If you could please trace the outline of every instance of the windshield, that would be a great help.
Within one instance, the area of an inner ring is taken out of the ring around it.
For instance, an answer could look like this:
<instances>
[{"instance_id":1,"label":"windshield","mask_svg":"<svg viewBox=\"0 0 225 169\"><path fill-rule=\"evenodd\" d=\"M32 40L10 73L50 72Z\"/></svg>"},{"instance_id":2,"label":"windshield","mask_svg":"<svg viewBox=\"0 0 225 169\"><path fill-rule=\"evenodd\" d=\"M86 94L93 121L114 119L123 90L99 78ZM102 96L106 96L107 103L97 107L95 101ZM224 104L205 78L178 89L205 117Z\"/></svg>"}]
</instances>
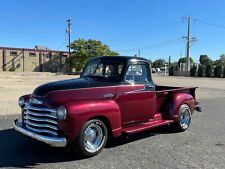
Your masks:
<instances>
[{"instance_id":1,"label":"windshield","mask_svg":"<svg viewBox=\"0 0 225 169\"><path fill-rule=\"evenodd\" d=\"M113 81L120 81L122 78L122 71L124 67L124 63L120 61L102 61L98 59L99 60L95 59L97 60L90 61L85 68L82 74L82 77L86 77L96 79L106 80Z\"/></svg>"}]
</instances>

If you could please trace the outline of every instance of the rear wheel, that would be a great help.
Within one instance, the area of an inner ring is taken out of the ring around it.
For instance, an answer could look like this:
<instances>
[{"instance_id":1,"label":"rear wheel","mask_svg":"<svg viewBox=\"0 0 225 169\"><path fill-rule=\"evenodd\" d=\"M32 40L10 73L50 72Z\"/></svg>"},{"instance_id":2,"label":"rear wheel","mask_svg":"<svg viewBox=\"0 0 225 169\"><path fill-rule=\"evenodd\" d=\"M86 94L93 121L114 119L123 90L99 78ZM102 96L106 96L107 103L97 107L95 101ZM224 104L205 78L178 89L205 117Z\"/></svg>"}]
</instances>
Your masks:
<instances>
[{"instance_id":1,"label":"rear wheel","mask_svg":"<svg viewBox=\"0 0 225 169\"><path fill-rule=\"evenodd\" d=\"M181 132L186 130L190 126L191 118L191 111L189 106L185 104L183 104L182 106L181 104L179 111L178 120L176 124L175 125L175 126L178 131L182 131Z\"/></svg>"},{"instance_id":2,"label":"rear wheel","mask_svg":"<svg viewBox=\"0 0 225 169\"><path fill-rule=\"evenodd\" d=\"M101 152L103 148L104 148L108 138L108 134L106 126L102 121L97 119L93 119L86 122L82 127L78 137L76 146L73 148L78 149L79 154L84 157L91 157L96 155Z\"/></svg>"}]
</instances>

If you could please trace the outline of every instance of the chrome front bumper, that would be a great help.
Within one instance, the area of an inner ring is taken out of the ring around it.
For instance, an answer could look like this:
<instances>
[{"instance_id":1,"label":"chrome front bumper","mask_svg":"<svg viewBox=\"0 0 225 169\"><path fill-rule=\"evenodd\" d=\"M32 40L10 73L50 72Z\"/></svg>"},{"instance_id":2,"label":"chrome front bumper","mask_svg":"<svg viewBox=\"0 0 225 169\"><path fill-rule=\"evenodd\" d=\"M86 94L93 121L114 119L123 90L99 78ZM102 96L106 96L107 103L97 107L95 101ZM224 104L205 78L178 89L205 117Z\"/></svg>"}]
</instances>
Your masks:
<instances>
[{"instance_id":1,"label":"chrome front bumper","mask_svg":"<svg viewBox=\"0 0 225 169\"><path fill-rule=\"evenodd\" d=\"M14 129L19 132L23 134L33 138L40 141L45 142L45 143L50 145L54 147L65 147L67 143L67 141L65 137L58 137L44 136L30 131L22 127L22 122L20 122L17 120L16 119L13 123Z\"/></svg>"}]
</instances>

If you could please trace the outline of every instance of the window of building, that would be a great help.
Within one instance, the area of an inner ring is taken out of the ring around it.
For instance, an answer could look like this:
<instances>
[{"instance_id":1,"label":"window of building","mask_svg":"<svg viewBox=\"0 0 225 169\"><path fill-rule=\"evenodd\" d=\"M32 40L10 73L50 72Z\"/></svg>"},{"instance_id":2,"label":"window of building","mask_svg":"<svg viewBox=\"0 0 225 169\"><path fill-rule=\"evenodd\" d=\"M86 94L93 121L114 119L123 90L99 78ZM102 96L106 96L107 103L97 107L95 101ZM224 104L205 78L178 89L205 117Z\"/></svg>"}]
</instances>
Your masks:
<instances>
[{"instance_id":1,"label":"window of building","mask_svg":"<svg viewBox=\"0 0 225 169\"><path fill-rule=\"evenodd\" d=\"M10 56L17 56L18 52L16 51L10 51Z\"/></svg>"},{"instance_id":2,"label":"window of building","mask_svg":"<svg viewBox=\"0 0 225 169\"><path fill-rule=\"evenodd\" d=\"M36 53L34 52L29 52L29 56L32 57L36 57Z\"/></svg>"}]
</instances>

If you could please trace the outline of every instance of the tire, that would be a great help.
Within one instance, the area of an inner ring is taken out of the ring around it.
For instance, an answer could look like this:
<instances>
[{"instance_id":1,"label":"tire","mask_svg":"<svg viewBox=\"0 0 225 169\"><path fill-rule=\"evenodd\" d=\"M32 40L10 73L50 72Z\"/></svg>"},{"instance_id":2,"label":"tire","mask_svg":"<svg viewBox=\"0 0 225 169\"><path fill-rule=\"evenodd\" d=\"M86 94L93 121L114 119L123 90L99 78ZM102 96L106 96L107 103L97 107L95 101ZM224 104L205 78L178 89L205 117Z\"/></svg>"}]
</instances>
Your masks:
<instances>
[{"instance_id":1,"label":"tire","mask_svg":"<svg viewBox=\"0 0 225 169\"><path fill-rule=\"evenodd\" d=\"M190 125L191 121L191 112L190 107L186 104L184 104L180 106L178 117L178 121L175 124L175 129L180 132L182 132L186 130L187 130Z\"/></svg>"},{"instance_id":2,"label":"tire","mask_svg":"<svg viewBox=\"0 0 225 169\"><path fill-rule=\"evenodd\" d=\"M87 121L82 127L79 134L79 135L74 146L75 152L79 155L83 157L92 157L100 153L105 146L108 138L108 133L105 123L98 119L94 119Z\"/></svg>"}]
</instances>

